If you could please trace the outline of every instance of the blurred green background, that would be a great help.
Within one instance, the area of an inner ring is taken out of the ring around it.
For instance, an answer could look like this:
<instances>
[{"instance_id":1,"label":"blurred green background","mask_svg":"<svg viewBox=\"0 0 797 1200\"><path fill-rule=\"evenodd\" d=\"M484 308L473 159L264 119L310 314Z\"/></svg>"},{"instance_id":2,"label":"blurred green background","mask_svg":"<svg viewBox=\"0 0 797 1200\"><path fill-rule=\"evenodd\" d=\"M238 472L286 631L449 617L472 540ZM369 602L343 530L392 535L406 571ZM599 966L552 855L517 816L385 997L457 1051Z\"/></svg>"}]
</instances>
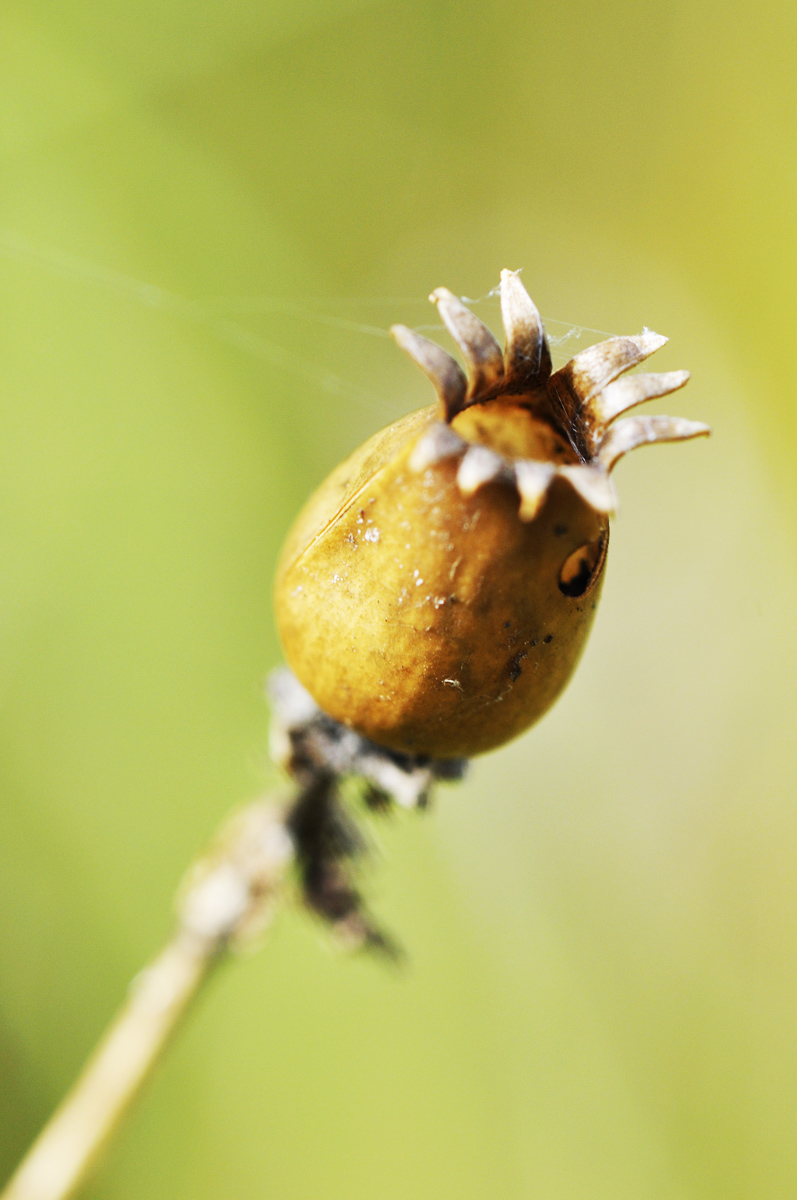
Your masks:
<instances>
[{"instance_id":1,"label":"blurred green background","mask_svg":"<svg viewBox=\"0 0 797 1200\"><path fill-rule=\"evenodd\" d=\"M408 970L329 953L323 931L303 913L281 917L268 949L216 978L89 1191L98 1200L248 1198L356 1200L780 1200L797 1192L797 827L795 823L795 393L792 379L797 261L795 129L797 8L784 2L517 0L224 0L9 0L0 11L0 772L0 1167L6 1175L70 1081L135 973L168 932L174 884L229 807L269 785L262 678L280 660L269 600L276 553L297 506L337 460L385 422L430 400L425 380L383 334L389 323L435 324L426 296L435 285L484 298L506 265L522 275L556 338L556 363L601 335L652 327L672 337L652 369L691 368L690 388L653 408L712 422L711 442L640 452L617 471L621 499L602 610L582 667L558 707L531 735L477 763L465 787L441 791L435 811L380 824L372 904L411 951ZM497 329L496 300L475 307Z\"/></svg>"}]
</instances>

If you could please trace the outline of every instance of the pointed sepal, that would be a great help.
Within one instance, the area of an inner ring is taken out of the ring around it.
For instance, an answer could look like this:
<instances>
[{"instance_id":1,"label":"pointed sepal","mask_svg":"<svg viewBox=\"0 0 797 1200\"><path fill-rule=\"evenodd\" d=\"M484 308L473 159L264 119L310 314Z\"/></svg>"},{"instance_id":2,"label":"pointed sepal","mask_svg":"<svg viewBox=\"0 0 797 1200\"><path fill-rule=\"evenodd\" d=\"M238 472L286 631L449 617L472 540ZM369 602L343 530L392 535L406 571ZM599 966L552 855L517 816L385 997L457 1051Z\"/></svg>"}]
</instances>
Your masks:
<instances>
[{"instance_id":1,"label":"pointed sepal","mask_svg":"<svg viewBox=\"0 0 797 1200\"><path fill-rule=\"evenodd\" d=\"M519 514L522 521L529 522L535 518L541 507L556 471L552 463L534 460L519 460L514 463L515 482L521 499Z\"/></svg>"},{"instance_id":2,"label":"pointed sepal","mask_svg":"<svg viewBox=\"0 0 797 1200\"><path fill-rule=\"evenodd\" d=\"M553 380L564 382L577 398L584 404L588 402L621 374L635 366L664 345L669 339L650 330L644 330L640 335L613 338L586 348L572 359L553 376Z\"/></svg>"},{"instance_id":3,"label":"pointed sepal","mask_svg":"<svg viewBox=\"0 0 797 1200\"><path fill-rule=\"evenodd\" d=\"M684 370L664 373L643 373L610 383L589 403L598 426L606 427L621 414L646 401L669 394L685 386L690 377L689 372Z\"/></svg>"},{"instance_id":4,"label":"pointed sepal","mask_svg":"<svg viewBox=\"0 0 797 1200\"><path fill-rule=\"evenodd\" d=\"M467 378L456 360L441 347L407 327L402 325L393 325L389 331L397 343L424 372L431 381L444 408L446 418L449 422L464 407L467 390Z\"/></svg>"},{"instance_id":5,"label":"pointed sepal","mask_svg":"<svg viewBox=\"0 0 797 1200\"><path fill-rule=\"evenodd\" d=\"M615 512L617 507L617 499L613 484L606 471L601 466L585 465L561 466L557 469L557 474L567 480L578 494L597 512L611 514Z\"/></svg>"},{"instance_id":6,"label":"pointed sepal","mask_svg":"<svg viewBox=\"0 0 797 1200\"><path fill-rule=\"evenodd\" d=\"M551 358L542 320L538 311L521 281L518 273L506 269L501 272L500 296L503 322L506 334L506 344L504 352L505 375L507 382L520 388L544 384L551 374Z\"/></svg>"},{"instance_id":7,"label":"pointed sepal","mask_svg":"<svg viewBox=\"0 0 797 1200\"><path fill-rule=\"evenodd\" d=\"M602 440L596 456L596 461L607 471L611 471L619 459L624 455L642 445L657 442L682 441L710 434L710 428L705 424L684 419L664 416L626 418L620 421L612 427Z\"/></svg>"},{"instance_id":8,"label":"pointed sepal","mask_svg":"<svg viewBox=\"0 0 797 1200\"><path fill-rule=\"evenodd\" d=\"M475 402L492 391L501 383L504 373L503 355L496 339L484 323L477 317L449 290L441 287L432 292L429 299L437 305L441 318L462 352L468 365L470 378L465 404Z\"/></svg>"},{"instance_id":9,"label":"pointed sepal","mask_svg":"<svg viewBox=\"0 0 797 1200\"><path fill-rule=\"evenodd\" d=\"M440 461L463 454L468 443L461 437L445 422L435 422L422 436L413 448L409 460L409 468L416 472L421 472Z\"/></svg>"},{"instance_id":10,"label":"pointed sepal","mask_svg":"<svg viewBox=\"0 0 797 1200\"><path fill-rule=\"evenodd\" d=\"M508 463L499 455L482 444L472 444L465 454L459 467L456 481L460 491L466 497L473 495L478 489L488 483L509 476Z\"/></svg>"}]
</instances>

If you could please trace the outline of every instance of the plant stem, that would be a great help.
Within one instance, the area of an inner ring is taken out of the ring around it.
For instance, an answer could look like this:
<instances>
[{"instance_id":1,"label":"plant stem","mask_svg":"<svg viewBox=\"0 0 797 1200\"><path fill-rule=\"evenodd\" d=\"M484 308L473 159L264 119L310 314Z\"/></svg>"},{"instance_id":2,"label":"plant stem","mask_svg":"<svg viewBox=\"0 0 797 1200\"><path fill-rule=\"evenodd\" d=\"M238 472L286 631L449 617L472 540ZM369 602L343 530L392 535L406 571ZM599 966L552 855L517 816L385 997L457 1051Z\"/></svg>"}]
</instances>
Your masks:
<instances>
[{"instance_id":1,"label":"plant stem","mask_svg":"<svg viewBox=\"0 0 797 1200\"><path fill-rule=\"evenodd\" d=\"M75 1084L35 1142L2 1193L0 1200L67 1200L84 1183L104 1145L111 1139L204 981L230 948L250 939L264 928L293 850L281 810L263 801L244 808L224 827L210 852L193 866L181 891L176 932L161 952L133 982L128 997Z\"/></svg>"}]
</instances>

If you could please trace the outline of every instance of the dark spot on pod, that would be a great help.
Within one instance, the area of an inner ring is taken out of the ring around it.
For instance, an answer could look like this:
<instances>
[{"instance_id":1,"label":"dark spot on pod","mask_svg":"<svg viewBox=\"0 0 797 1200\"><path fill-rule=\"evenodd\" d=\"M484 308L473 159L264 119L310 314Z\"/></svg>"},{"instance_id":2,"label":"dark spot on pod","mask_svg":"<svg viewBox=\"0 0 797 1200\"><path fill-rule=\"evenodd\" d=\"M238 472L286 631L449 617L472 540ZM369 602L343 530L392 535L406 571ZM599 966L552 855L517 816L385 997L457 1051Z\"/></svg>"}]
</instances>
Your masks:
<instances>
[{"instance_id":1,"label":"dark spot on pod","mask_svg":"<svg viewBox=\"0 0 797 1200\"><path fill-rule=\"evenodd\" d=\"M514 682L522 673L522 668L521 664L523 659L527 656L527 651L520 651L509 661L508 670L510 681Z\"/></svg>"},{"instance_id":2,"label":"dark spot on pod","mask_svg":"<svg viewBox=\"0 0 797 1200\"><path fill-rule=\"evenodd\" d=\"M556 537L561 537L565 535L568 531L567 526L560 524L556 524L553 531Z\"/></svg>"},{"instance_id":3,"label":"dark spot on pod","mask_svg":"<svg viewBox=\"0 0 797 1200\"><path fill-rule=\"evenodd\" d=\"M548 634L543 638L543 642L546 644L550 644L551 643L553 639L553 635L552 634Z\"/></svg>"}]
</instances>

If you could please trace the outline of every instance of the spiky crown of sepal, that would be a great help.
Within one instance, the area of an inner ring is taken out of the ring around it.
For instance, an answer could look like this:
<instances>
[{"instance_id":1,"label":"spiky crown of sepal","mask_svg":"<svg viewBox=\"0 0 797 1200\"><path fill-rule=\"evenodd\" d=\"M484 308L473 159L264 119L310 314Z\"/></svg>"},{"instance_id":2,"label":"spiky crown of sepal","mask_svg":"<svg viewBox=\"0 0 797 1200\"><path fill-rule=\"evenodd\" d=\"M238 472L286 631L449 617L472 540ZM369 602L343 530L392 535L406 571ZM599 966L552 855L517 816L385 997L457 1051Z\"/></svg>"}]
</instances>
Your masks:
<instances>
[{"instance_id":1,"label":"spiky crown of sepal","mask_svg":"<svg viewBox=\"0 0 797 1200\"><path fill-rule=\"evenodd\" d=\"M663 346L669 339L646 329L639 335L615 337L585 349L554 374L542 318L515 271L501 271L500 298L506 341L504 352L487 326L446 288L437 288L430 297L468 364L467 377L455 359L435 343L403 325L392 326L391 335L432 381L443 408L445 420L431 426L415 447L409 464L417 471L445 458L460 458L457 481L462 492L469 495L488 482L502 480L516 487L520 495L520 517L529 521L536 515L555 476L564 477L596 512L612 513L617 504L610 473L622 455L646 443L687 440L711 432L706 424L664 416L616 419L636 405L678 390L689 380L689 371L638 374L623 380L617 378ZM456 415L472 405L483 405L500 397L518 402L565 439L573 451L574 463L558 464L548 460L524 459L508 460L485 445L469 443L450 427Z\"/></svg>"}]
</instances>

